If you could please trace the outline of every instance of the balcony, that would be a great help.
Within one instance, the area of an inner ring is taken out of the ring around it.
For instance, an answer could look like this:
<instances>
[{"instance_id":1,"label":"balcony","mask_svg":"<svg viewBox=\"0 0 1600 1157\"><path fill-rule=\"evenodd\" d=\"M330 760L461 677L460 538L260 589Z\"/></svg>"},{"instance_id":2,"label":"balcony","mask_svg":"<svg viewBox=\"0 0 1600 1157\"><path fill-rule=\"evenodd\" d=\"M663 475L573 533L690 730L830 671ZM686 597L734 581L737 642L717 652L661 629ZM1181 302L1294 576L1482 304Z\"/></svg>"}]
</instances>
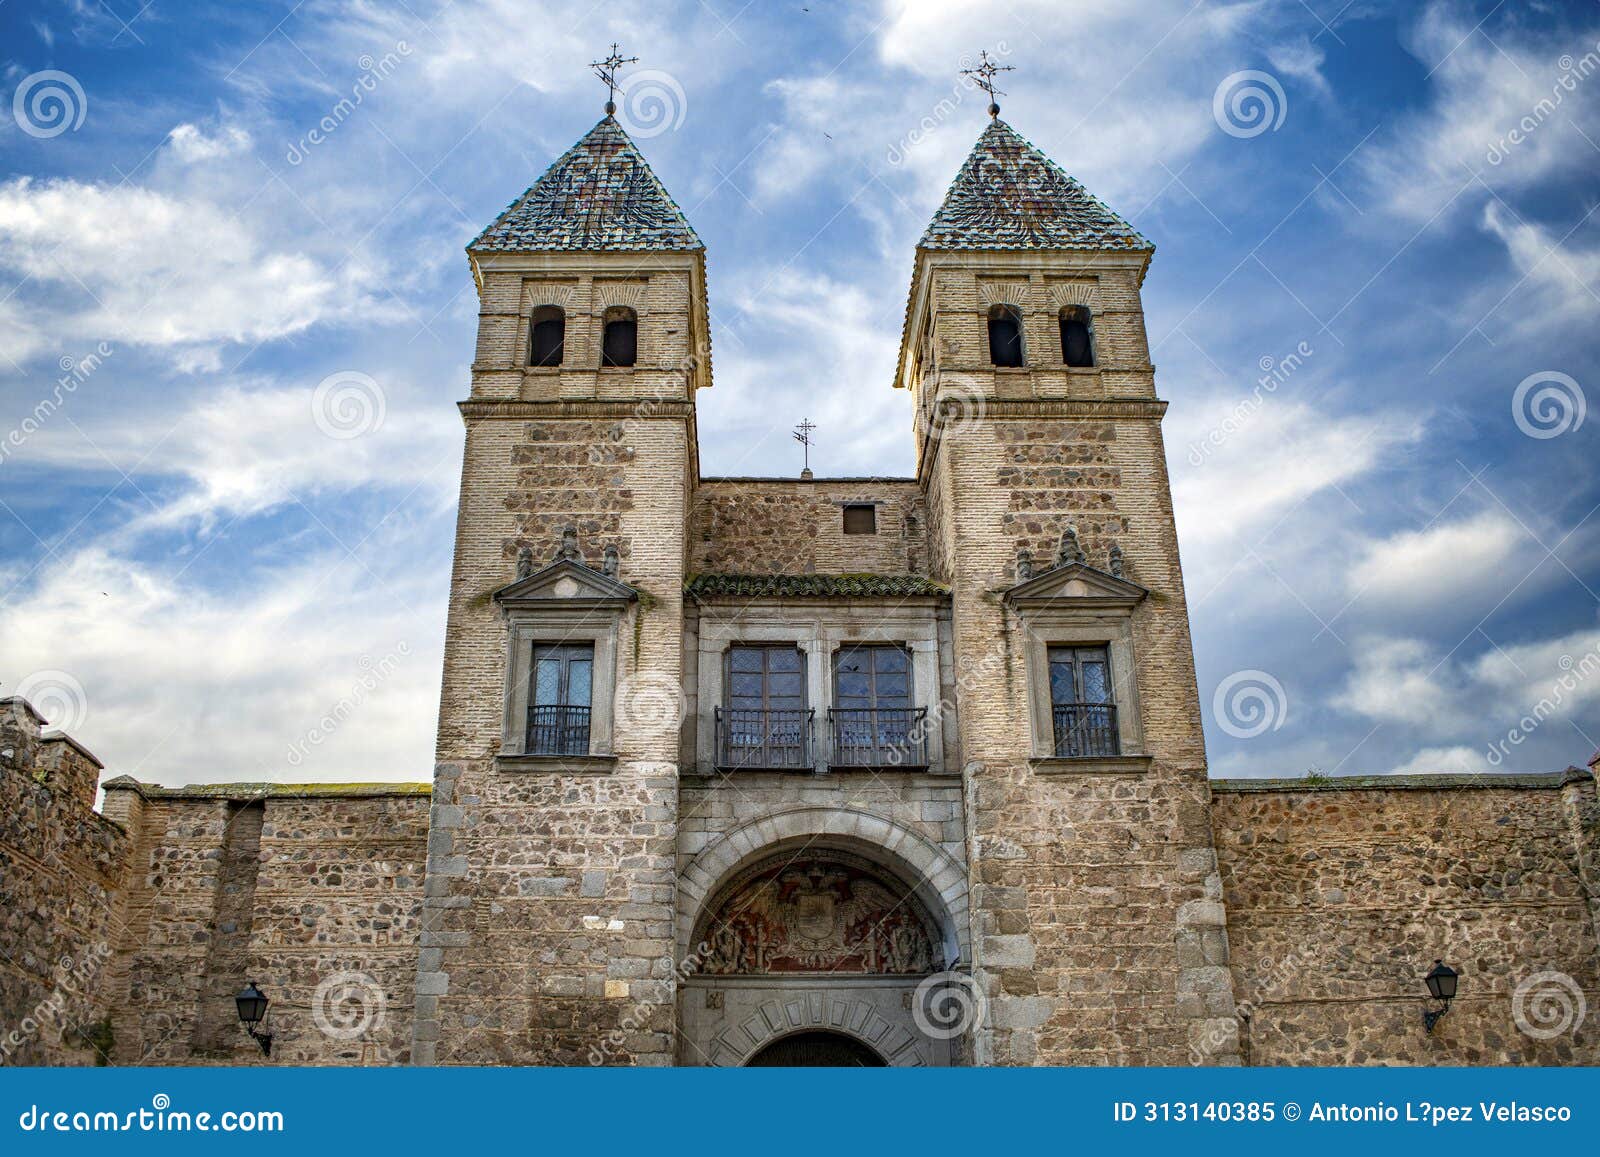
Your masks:
<instances>
[{"instance_id":1,"label":"balcony","mask_svg":"<svg viewBox=\"0 0 1600 1157\"><path fill-rule=\"evenodd\" d=\"M924 769L928 766L927 745L927 713L925 708L849 708L828 711L831 736L830 766L838 768L889 768Z\"/></svg>"},{"instance_id":2,"label":"balcony","mask_svg":"<svg viewBox=\"0 0 1600 1157\"><path fill-rule=\"evenodd\" d=\"M538 705L529 707L525 753L529 755L585 756L589 754L590 732L590 707L569 705Z\"/></svg>"},{"instance_id":3,"label":"balcony","mask_svg":"<svg viewBox=\"0 0 1600 1157\"><path fill-rule=\"evenodd\" d=\"M812 733L815 712L810 709L727 709L715 708L715 745L717 766L724 770L813 770Z\"/></svg>"},{"instance_id":4,"label":"balcony","mask_svg":"<svg viewBox=\"0 0 1600 1157\"><path fill-rule=\"evenodd\" d=\"M1058 758L1097 758L1114 757L1120 754L1119 738L1115 705L1099 703L1055 703L1053 709L1054 756Z\"/></svg>"}]
</instances>

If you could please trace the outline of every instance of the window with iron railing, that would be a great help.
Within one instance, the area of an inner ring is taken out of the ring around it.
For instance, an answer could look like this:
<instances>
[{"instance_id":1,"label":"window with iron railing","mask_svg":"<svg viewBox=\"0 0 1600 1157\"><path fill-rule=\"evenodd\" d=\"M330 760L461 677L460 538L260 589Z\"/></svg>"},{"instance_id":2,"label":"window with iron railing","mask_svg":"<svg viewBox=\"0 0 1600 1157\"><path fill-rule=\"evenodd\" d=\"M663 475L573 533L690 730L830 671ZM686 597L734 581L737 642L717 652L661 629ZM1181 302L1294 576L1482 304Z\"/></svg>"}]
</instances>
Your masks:
<instances>
[{"instance_id":1,"label":"window with iron railing","mask_svg":"<svg viewBox=\"0 0 1600 1157\"><path fill-rule=\"evenodd\" d=\"M1115 756L1120 754L1116 707L1113 702L1108 648L1101 646L1077 647L1060 646L1048 648L1048 655L1054 755L1059 758L1086 758Z\"/></svg>"},{"instance_id":2,"label":"window with iron railing","mask_svg":"<svg viewBox=\"0 0 1600 1157\"><path fill-rule=\"evenodd\" d=\"M903 647L890 645L861 645L839 650L834 659L834 707L829 711L831 764L842 767L927 767L926 710L912 707L911 657Z\"/></svg>"},{"instance_id":3,"label":"window with iron railing","mask_svg":"<svg viewBox=\"0 0 1600 1157\"><path fill-rule=\"evenodd\" d=\"M594 645L534 645L525 750L529 755L585 755L589 754Z\"/></svg>"},{"instance_id":4,"label":"window with iron railing","mask_svg":"<svg viewBox=\"0 0 1600 1157\"><path fill-rule=\"evenodd\" d=\"M718 766L729 768L810 769L813 763L811 734L814 712L807 707L804 656L794 645L735 645L727 652L725 678L727 704L715 710L715 738Z\"/></svg>"}]
</instances>

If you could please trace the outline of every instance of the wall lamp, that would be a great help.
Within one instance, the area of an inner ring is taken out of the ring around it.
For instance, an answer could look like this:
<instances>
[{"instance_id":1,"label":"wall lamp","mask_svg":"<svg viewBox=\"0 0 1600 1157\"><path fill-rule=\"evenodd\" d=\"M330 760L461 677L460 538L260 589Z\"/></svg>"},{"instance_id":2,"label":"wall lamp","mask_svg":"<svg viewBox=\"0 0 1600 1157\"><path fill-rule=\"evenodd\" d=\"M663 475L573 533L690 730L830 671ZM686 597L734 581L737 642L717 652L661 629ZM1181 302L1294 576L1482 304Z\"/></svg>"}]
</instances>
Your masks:
<instances>
[{"instance_id":1,"label":"wall lamp","mask_svg":"<svg viewBox=\"0 0 1600 1157\"><path fill-rule=\"evenodd\" d=\"M254 983L250 982L235 997L239 1019L248 1034L260 1047L264 1055L270 1057L273 1034L264 1026L269 1000Z\"/></svg>"},{"instance_id":2,"label":"wall lamp","mask_svg":"<svg viewBox=\"0 0 1600 1157\"><path fill-rule=\"evenodd\" d=\"M1437 1021L1449 1011L1450 1003L1457 994L1459 973L1441 961L1436 959L1434 967L1424 977L1431 998L1442 1003L1440 1008L1424 1012L1424 1020L1426 1030L1431 1033Z\"/></svg>"}]
</instances>

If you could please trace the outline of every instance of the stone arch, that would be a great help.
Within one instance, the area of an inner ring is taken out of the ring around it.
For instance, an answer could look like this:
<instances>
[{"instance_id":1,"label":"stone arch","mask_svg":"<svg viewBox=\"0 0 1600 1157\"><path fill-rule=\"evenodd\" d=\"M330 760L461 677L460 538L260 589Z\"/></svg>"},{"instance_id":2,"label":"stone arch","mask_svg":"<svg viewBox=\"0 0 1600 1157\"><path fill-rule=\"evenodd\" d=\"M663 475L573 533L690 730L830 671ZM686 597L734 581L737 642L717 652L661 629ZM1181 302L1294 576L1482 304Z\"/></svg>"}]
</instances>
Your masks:
<instances>
[{"instance_id":1,"label":"stone arch","mask_svg":"<svg viewBox=\"0 0 1600 1157\"><path fill-rule=\"evenodd\" d=\"M946 968L958 959L971 961L967 873L960 863L921 834L897 822L858 809L802 806L772 813L735 828L711 843L680 873L678 891L677 942L679 960L687 960L696 923L706 905L714 899L724 884L745 868L788 847L812 845L837 848L866 856L902 878L940 926Z\"/></svg>"},{"instance_id":2,"label":"stone arch","mask_svg":"<svg viewBox=\"0 0 1600 1157\"><path fill-rule=\"evenodd\" d=\"M879 1054L890 1067L920 1067L929 1064L925 1044L903 1026L893 1024L867 1001L815 991L797 994L787 999L766 1001L751 1016L719 1033L712 1041L706 1063L723 1067L740 1066L762 1049L784 1037L807 1031L823 1030L835 1032L858 1041Z\"/></svg>"}]
</instances>

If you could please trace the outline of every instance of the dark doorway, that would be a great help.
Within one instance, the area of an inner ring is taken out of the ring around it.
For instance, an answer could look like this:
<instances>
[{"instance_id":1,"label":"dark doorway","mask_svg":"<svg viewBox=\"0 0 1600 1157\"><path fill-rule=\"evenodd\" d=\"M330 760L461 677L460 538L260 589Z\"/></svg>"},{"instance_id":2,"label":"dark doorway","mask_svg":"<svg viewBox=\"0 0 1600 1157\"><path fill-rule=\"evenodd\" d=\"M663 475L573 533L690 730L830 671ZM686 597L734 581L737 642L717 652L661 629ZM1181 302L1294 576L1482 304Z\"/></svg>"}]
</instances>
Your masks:
<instances>
[{"instance_id":1,"label":"dark doorway","mask_svg":"<svg viewBox=\"0 0 1600 1157\"><path fill-rule=\"evenodd\" d=\"M886 1067L886 1062L874 1050L850 1037L837 1033L825 1031L808 1031L782 1038L760 1050L745 1063L752 1067Z\"/></svg>"}]
</instances>

